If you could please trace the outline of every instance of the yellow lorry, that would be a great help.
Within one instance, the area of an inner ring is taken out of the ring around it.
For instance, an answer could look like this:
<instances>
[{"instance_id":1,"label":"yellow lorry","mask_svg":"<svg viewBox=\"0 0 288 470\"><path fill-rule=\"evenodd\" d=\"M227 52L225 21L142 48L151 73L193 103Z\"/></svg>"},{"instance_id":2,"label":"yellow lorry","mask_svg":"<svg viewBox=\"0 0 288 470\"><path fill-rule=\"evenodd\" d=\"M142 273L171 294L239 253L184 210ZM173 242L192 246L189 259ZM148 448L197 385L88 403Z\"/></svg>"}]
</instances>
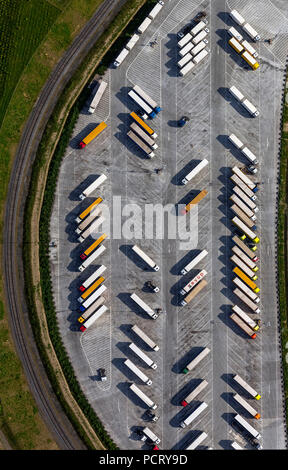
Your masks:
<instances>
[{"instance_id":1,"label":"yellow lorry","mask_svg":"<svg viewBox=\"0 0 288 470\"><path fill-rule=\"evenodd\" d=\"M92 131L80 142L79 147L82 148L83 148L88 144L97 136L107 127L107 124L103 121Z\"/></svg>"}]
</instances>

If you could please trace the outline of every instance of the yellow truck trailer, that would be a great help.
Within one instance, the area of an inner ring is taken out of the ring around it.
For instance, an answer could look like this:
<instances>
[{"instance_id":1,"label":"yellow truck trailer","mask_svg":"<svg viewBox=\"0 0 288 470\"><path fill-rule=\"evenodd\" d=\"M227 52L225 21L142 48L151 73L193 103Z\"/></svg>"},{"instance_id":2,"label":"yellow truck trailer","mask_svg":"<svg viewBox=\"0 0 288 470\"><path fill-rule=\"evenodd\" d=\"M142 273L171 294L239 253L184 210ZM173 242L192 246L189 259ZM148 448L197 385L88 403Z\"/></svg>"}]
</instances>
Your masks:
<instances>
[{"instance_id":1,"label":"yellow truck trailer","mask_svg":"<svg viewBox=\"0 0 288 470\"><path fill-rule=\"evenodd\" d=\"M206 190L202 190L199 194L192 199L186 206L185 209L183 209L182 213L184 214L188 212L191 208L191 206L196 205L208 194L208 191Z\"/></svg>"},{"instance_id":2,"label":"yellow truck trailer","mask_svg":"<svg viewBox=\"0 0 288 470\"><path fill-rule=\"evenodd\" d=\"M82 148L83 148L88 144L97 136L107 127L107 124L103 121L92 131L80 142L79 147Z\"/></svg>"}]
</instances>

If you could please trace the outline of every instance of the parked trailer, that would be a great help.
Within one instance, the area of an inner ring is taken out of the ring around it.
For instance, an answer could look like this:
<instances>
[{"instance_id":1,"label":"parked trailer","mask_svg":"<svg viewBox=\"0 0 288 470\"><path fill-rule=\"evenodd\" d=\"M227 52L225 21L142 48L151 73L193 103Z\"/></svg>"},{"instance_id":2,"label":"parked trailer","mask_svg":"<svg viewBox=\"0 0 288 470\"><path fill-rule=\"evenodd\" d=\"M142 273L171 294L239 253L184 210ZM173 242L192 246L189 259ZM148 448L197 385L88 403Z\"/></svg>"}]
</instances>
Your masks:
<instances>
[{"instance_id":1,"label":"parked trailer","mask_svg":"<svg viewBox=\"0 0 288 470\"><path fill-rule=\"evenodd\" d=\"M237 28L232 27L228 29L228 33L233 37L239 42L241 43L243 39L243 36L235 29Z\"/></svg>"},{"instance_id":2,"label":"parked trailer","mask_svg":"<svg viewBox=\"0 0 288 470\"><path fill-rule=\"evenodd\" d=\"M208 251L204 249L188 264L186 265L184 269L181 270L181 274L184 275L193 269L208 253Z\"/></svg>"},{"instance_id":3,"label":"parked trailer","mask_svg":"<svg viewBox=\"0 0 288 470\"><path fill-rule=\"evenodd\" d=\"M182 38L182 39L178 41L178 47L181 49L189 42L191 41L193 37L192 34L188 33Z\"/></svg>"},{"instance_id":4,"label":"parked trailer","mask_svg":"<svg viewBox=\"0 0 288 470\"><path fill-rule=\"evenodd\" d=\"M130 343L129 346L130 349L141 359L150 367L155 370L157 368L157 364L150 359L144 352L133 343Z\"/></svg>"},{"instance_id":5,"label":"parked trailer","mask_svg":"<svg viewBox=\"0 0 288 470\"><path fill-rule=\"evenodd\" d=\"M245 274L251 278L251 279L256 280L258 279L258 276L249 268L248 267L238 256L234 255L230 257L231 261L239 267Z\"/></svg>"},{"instance_id":6,"label":"parked trailer","mask_svg":"<svg viewBox=\"0 0 288 470\"><path fill-rule=\"evenodd\" d=\"M194 46L199 45L199 43L203 41L203 40L207 35L210 29L206 28L203 30L194 37L193 36L192 42Z\"/></svg>"},{"instance_id":7,"label":"parked trailer","mask_svg":"<svg viewBox=\"0 0 288 470\"><path fill-rule=\"evenodd\" d=\"M239 150L244 146L243 142L237 137L236 138L235 134L231 134L228 136L228 140Z\"/></svg>"},{"instance_id":8,"label":"parked trailer","mask_svg":"<svg viewBox=\"0 0 288 470\"><path fill-rule=\"evenodd\" d=\"M102 208L100 207L96 207L90 214L89 216L85 218L85 220L80 223L75 231L76 234L80 235L82 231L86 229L91 223L97 217L102 213Z\"/></svg>"},{"instance_id":9,"label":"parked trailer","mask_svg":"<svg viewBox=\"0 0 288 470\"><path fill-rule=\"evenodd\" d=\"M188 52L185 56L180 59L180 61L178 61L178 65L180 69L184 67L187 63L191 61L193 57L191 53Z\"/></svg>"},{"instance_id":10,"label":"parked trailer","mask_svg":"<svg viewBox=\"0 0 288 470\"><path fill-rule=\"evenodd\" d=\"M242 45L245 49L250 54L255 58L259 57L257 52L253 47L248 41L244 40L242 43Z\"/></svg>"},{"instance_id":11,"label":"parked trailer","mask_svg":"<svg viewBox=\"0 0 288 470\"><path fill-rule=\"evenodd\" d=\"M249 278L240 268L236 266L233 270L233 272L237 275L256 293L260 291L260 290L257 286L254 281Z\"/></svg>"},{"instance_id":12,"label":"parked trailer","mask_svg":"<svg viewBox=\"0 0 288 470\"><path fill-rule=\"evenodd\" d=\"M102 216L100 216L83 232L82 233L78 239L79 243L83 241L90 235L94 232L96 232L96 229L104 222L105 218Z\"/></svg>"},{"instance_id":13,"label":"parked trailer","mask_svg":"<svg viewBox=\"0 0 288 470\"><path fill-rule=\"evenodd\" d=\"M157 2L157 3L154 7L150 12L148 15L149 18L153 20L158 14L162 8L164 4L165 3L161 0Z\"/></svg>"},{"instance_id":14,"label":"parked trailer","mask_svg":"<svg viewBox=\"0 0 288 470\"><path fill-rule=\"evenodd\" d=\"M98 86L93 98L90 104L88 111L90 114L94 113L94 112L98 105L105 91L108 84L104 81L101 81Z\"/></svg>"},{"instance_id":15,"label":"parked trailer","mask_svg":"<svg viewBox=\"0 0 288 470\"><path fill-rule=\"evenodd\" d=\"M85 219L92 210L93 209L104 200L100 197L98 197L95 201L88 206L75 220L76 223L79 223Z\"/></svg>"},{"instance_id":16,"label":"parked trailer","mask_svg":"<svg viewBox=\"0 0 288 470\"><path fill-rule=\"evenodd\" d=\"M246 313L237 305L234 305L232 308L233 312L235 313L246 323L255 331L258 331L259 329L259 325Z\"/></svg>"},{"instance_id":17,"label":"parked trailer","mask_svg":"<svg viewBox=\"0 0 288 470\"><path fill-rule=\"evenodd\" d=\"M246 333L250 338L255 339L257 335L256 334L253 329L248 326L239 316L234 313L230 315L230 318Z\"/></svg>"},{"instance_id":18,"label":"parked trailer","mask_svg":"<svg viewBox=\"0 0 288 470\"><path fill-rule=\"evenodd\" d=\"M258 267L254 262L237 246L234 245L232 248L232 251L246 264L252 271L257 272L259 268Z\"/></svg>"},{"instance_id":19,"label":"parked trailer","mask_svg":"<svg viewBox=\"0 0 288 470\"><path fill-rule=\"evenodd\" d=\"M236 11L238 10L233 9L230 13L231 18L239 25L242 26L245 22L244 18Z\"/></svg>"},{"instance_id":20,"label":"parked trailer","mask_svg":"<svg viewBox=\"0 0 288 470\"><path fill-rule=\"evenodd\" d=\"M80 328L81 331L83 332L88 328L106 312L108 308L104 305L103 305L97 310L85 321L83 323Z\"/></svg>"},{"instance_id":21,"label":"parked trailer","mask_svg":"<svg viewBox=\"0 0 288 470\"><path fill-rule=\"evenodd\" d=\"M106 266L102 265L99 268L87 278L86 281L83 282L79 288L80 291L83 292L100 276L101 276L106 269Z\"/></svg>"},{"instance_id":22,"label":"parked trailer","mask_svg":"<svg viewBox=\"0 0 288 470\"><path fill-rule=\"evenodd\" d=\"M206 26L208 22L207 23L207 19L206 21L201 21L194 27L193 28L191 31L191 35L194 37L203 30Z\"/></svg>"},{"instance_id":23,"label":"parked trailer","mask_svg":"<svg viewBox=\"0 0 288 470\"><path fill-rule=\"evenodd\" d=\"M114 62L114 66L117 67L123 62L128 55L130 51L124 47L120 53L116 58Z\"/></svg>"},{"instance_id":24,"label":"parked trailer","mask_svg":"<svg viewBox=\"0 0 288 470\"><path fill-rule=\"evenodd\" d=\"M180 290L180 294L183 295L184 295L189 292L192 288L202 280L207 273L207 271L205 270L201 270L200 273L197 274L185 287Z\"/></svg>"},{"instance_id":25,"label":"parked trailer","mask_svg":"<svg viewBox=\"0 0 288 470\"><path fill-rule=\"evenodd\" d=\"M202 402L187 418L180 423L180 425L183 429L184 428L190 424L191 424L191 422L199 416L202 411L208 407L207 403L206 402Z\"/></svg>"},{"instance_id":26,"label":"parked trailer","mask_svg":"<svg viewBox=\"0 0 288 470\"><path fill-rule=\"evenodd\" d=\"M134 122L130 125L130 128L134 131L149 145L154 149L157 149L158 147L158 146L155 142L155 140L145 133L143 129Z\"/></svg>"},{"instance_id":27,"label":"parked trailer","mask_svg":"<svg viewBox=\"0 0 288 470\"><path fill-rule=\"evenodd\" d=\"M145 253L144 253L142 249L141 249L136 245L135 244L132 248L132 249L138 256L142 258L143 262L144 261L152 268L156 271L157 271L160 269L158 265Z\"/></svg>"},{"instance_id":28,"label":"parked trailer","mask_svg":"<svg viewBox=\"0 0 288 470\"><path fill-rule=\"evenodd\" d=\"M235 186L231 189L233 189L234 193L238 195L244 202L249 208L255 212L258 212L259 210L255 203L251 198L247 196L243 190L240 187L236 186Z\"/></svg>"},{"instance_id":29,"label":"parked trailer","mask_svg":"<svg viewBox=\"0 0 288 470\"><path fill-rule=\"evenodd\" d=\"M107 126L107 125L104 121L102 122L94 128L94 130L89 133L79 144L79 148L84 148L88 144L104 130Z\"/></svg>"},{"instance_id":30,"label":"parked trailer","mask_svg":"<svg viewBox=\"0 0 288 470\"><path fill-rule=\"evenodd\" d=\"M155 156L155 155L151 148L139 137L132 131L128 131L127 135L146 153L150 159L151 158Z\"/></svg>"},{"instance_id":31,"label":"parked trailer","mask_svg":"<svg viewBox=\"0 0 288 470\"><path fill-rule=\"evenodd\" d=\"M182 58L192 50L194 46L192 42L188 42L183 48L179 50L179 54Z\"/></svg>"},{"instance_id":32,"label":"parked trailer","mask_svg":"<svg viewBox=\"0 0 288 470\"><path fill-rule=\"evenodd\" d=\"M231 444L231 447L235 450L243 450L243 448L235 441L234 440Z\"/></svg>"},{"instance_id":33,"label":"parked trailer","mask_svg":"<svg viewBox=\"0 0 288 470\"><path fill-rule=\"evenodd\" d=\"M158 318L158 314L153 311L142 299L134 293L129 296L134 300L134 302L138 304L151 318L156 319Z\"/></svg>"},{"instance_id":34,"label":"parked trailer","mask_svg":"<svg viewBox=\"0 0 288 470\"><path fill-rule=\"evenodd\" d=\"M234 204L231 206L231 210L252 230L256 228L255 224L236 204Z\"/></svg>"},{"instance_id":35,"label":"parked trailer","mask_svg":"<svg viewBox=\"0 0 288 470\"><path fill-rule=\"evenodd\" d=\"M250 289L240 278L236 277L234 278L233 279L233 283L238 287L256 304L260 302L260 299L253 290Z\"/></svg>"},{"instance_id":36,"label":"parked trailer","mask_svg":"<svg viewBox=\"0 0 288 470\"><path fill-rule=\"evenodd\" d=\"M196 64L200 63L208 54L208 51L205 49L203 50L193 58L193 62Z\"/></svg>"},{"instance_id":37,"label":"parked trailer","mask_svg":"<svg viewBox=\"0 0 288 470\"><path fill-rule=\"evenodd\" d=\"M235 194L233 194L230 196L230 200L234 203L244 212L247 217L253 221L255 221L257 218L252 210Z\"/></svg>"},{"instance_id":38,"label":"parked trailer","mask_svg":"<svg viewBox=\"0 0 288 470\"><path fill-rule=\"evenodd\" d=\"M137 85L136 84L133 88L134 92L135 92L153 109L155 113L159 113L161 110L161 109L154 100Z\"/></svg>"},{"instance_id":39,"label":"parked trailer","mask_svg":"<svg viewBox=\"0 0 288 470\"><path fill-rule=\"evenodd\" d=\"M94 302L106 291L106 286L105 286L102 284L90 297L81 304L79 308L80 312L83 312Z\"/></svg>"},{"instance_id":40,"label":"parked trailer","mask_svg":"<svg viewBox=\"0 0 288 470\"><path fill-rule=\"evenodd\" d=\"M255 117L259 116L259 112L255 106L247 99L245 99L242 103L243 107L254 117Z\"/></svg>"},{"instance_id":41,"label":"parked trailer","mask_svg":"<svg viewBox=\"0 0 288 470\"><path fill-rule=\"evenodd\" d=\"M152 380L149 379L147 375L142 372L133 362L128 359L126 359L124 363L135 375L146 384L150 386L151 384L152 386Z\"/></svg>"},{"instance_id":42,"label":"parked trailer","mask_svg":"<svg viewBox=\"0 0 288 470\"><path fill-rule=\"evenodd\" d=\"M103 276L100 276L90 287L83 292L83 293L77 300L81 303L88 298L90 294L96 290L104 281L105 280Z\"/></svg>"},{"instance_id":43,"label":"parked trailer","mask_svg":"<svg viewBox=\"0 0 288 470\"><path fill-rule=\"evenodd\" d=\"M200 362L202 360L209 354L210 350L208 347L206 347L191 361L187 365L182 371L185 374L194 369Z\"/></svg>"},{"instance_id":44,"label":"parked trailer","mask_svg":"<svg viewBox=\"0 0 288 470\"><path fill-rule=\"evenodd\" d=\"M255 243L259 243L260 240L258 236L245 225L238 217L234 217L232 220L233 223L246 235Z\"/></svg>"},{"instance_id":45,"label":"parked trailer","mask_svg":"<svg viewBox=\"0 0 288 470\"><path fill-rule=\"evenodd\" d=\"M128 93L129 97L144 110L146 114L143 115L143 119L147 119L149 115L150 118L154 118L156 115L156 114L150 106L133 90L130 90Z\"/></svg>"},{"instance_id":46,"label":"parked trailer","mask_svg":"<svg viewBox=\"0 0 288 470\"><path fill-rule=\"evenodd\" d=\"M198 285L190 292L186 295L182 301L180 302L182 306L184 306L188 304L207 284L207 281L204 279L202 279Z\"/></svg>"},{"instance_id":47,"label":"parked trailer","mask_svg":"<svg viewBox=\"0 0 288 470\"><path fill-rule=\"evenodd\" d=\"M185 210L184 208L181 213L184 214L186 214L191 208L191 206L197 205L208 193L208 191L207 190L203 190L198 194L185 206Z\"/></svg>"},{"instance_id":48,"label":"parked trailer","mask_svg":"<svg viewBox=\"0 0 288 470\"><path fill-rule=\"evenodd\" d=\"M235 236L231 239L255 262L259 260L259 259L255 254L240 238L236 236Z\"/></svg>"},{"instance_id":49,"label":"parked trailer","mask_svg":"<svg viewBox=\"0 0 288 470\"><path fill-rule=\"evenodd\" d=\"M87 319L103 304L104 304L105 300L104 296L100 296L83 314L79 317L78 318L78 322L81 323L82 323Z\"/></svg>"},{"instance_id":50,"label":"parked trailer","mask_svg":"<svg viewBox=\"0 0 288 470\"><path fill-rule=\"evenodd\" d=\"M245 50L246 51L242 53L241 56L251 67L254 71L255 70L259 67L260 64L257 61L250 53Z\"/></svg>"},{"instance_id":51,"label":"parked trailer","mask_svg":"<svg viewBox=\"0 0 288 470\"><path fill-rule=\"evenodd\" d=\"M255 164L255 165L259 163L259 162L256 157L253 153L252 151L251 151L245 146L241 151L251 163Z\"/></svg>"},{"instance_id":52,"label":"parked trailer","mask_svg":"<svg viewBox=\"0 0 288 470\"><path fill-rule=\"evenodd\" d=\"M98 178L85 189L79 196L80 200L84 200L87 197L104 182L107 178L108 177L104 174L101 174Z\"/></svg>"},{"instance_id":53,"label":"parked trailer","mask_svg":"<svg viewBox=\"0 0 288 470\"><path fill-rule=\"evenodd\" d=\"M230 176L231 181L237 185L248 197L254 201L258 198L257 197L253 191L235 174L231 175L233 176Z\"/></svg>"},{"instance_id":54,"label":"parked trailer","mask_svg":"<svg viewBox=\"0 0 288 470\"><path fill-rule=\"evenodd\" d=\"M133 35L128 42L125 47L126 47L127 50L131 51L131 50L135 45L139 39L140 36L136 34L133 34Z\"/></svg>"},{"instance_id":55,"label":"parked trailer","mask_svg":"<svg viewBox=\"0 0 288 470\"><path fill-rule=\"evenodd\" d=\"M188 65L187 63L182 69L180 69L179 73L181 76L185 76L186 74L192 70L195 65L191 60L189 63L188 61Z\"/></svg>"},{"instance_id":56,"label":"parked trailer","mask_svg":"<svg viewBox=\"0 0 288 470\"><path fill-rule=\"evenodd\" d=\"M157 137L157 133L155 133L153 129L144 122L135 112L131 112L130 115L150 136L154 139Z\"/></svg>"},{"instance_id":57,"label":"parked trailer","mask_svg":"<svg viewBox=\"0 0 288 470\"><path fill-rule=\"evenodd\" d=\"M244 99L245 98L244 96L237 87L233 85L233 86L229 88L229 91L235 99L241 103Z\"/></svg>"},{"instance_id":58,"label":"parked trailer","mask_svg":"<svg viewBox=\"0 0 288 470\"><path fill-rule=\"evenodd\" d=\"M143 34L151 23L153 21L149 18L147 16L143 22L142 22L138 28L137 32L140 34Z\"/></svg>"},{"instance_id":59,"label":"parked trailer","mask_svg":"<svg viewBox=\"0 0 288 470\"><path fill-rule=\"evenodd\" d=\"M260 313L260 310L257 304L256 304L243 292L239 289L238 288L234 290L233 293L239 297L242 301L244 303L251 309L253 313Z\"/></svg>"},{"instance_id":60,"label":"parked trailer","mask_svg":"<svg viewBox=\"0 0 288 470\"><path fill-rule=\"evenodd\" d=\"M242 27L243 27L243 29L250 37L252 39L255 41L259 41L261 39L259 34L257 32L249 23L245 23Z\"/></svg>"},{"instance_id":61,"label":"parked trailer","mask_svg":"<svg viewBox=\"0 0 288 470\"><path fill-rule=\"evenodd\" d=\"M96 249L98 245L104 241L107 236L105 233L104 233L83 252L80 256L81 259L84 260Z\"/></svg>"},{"instance_id":62,"label":"parked trailer","mask_svg":"<svg viewBox=\"0 0 288 470\"><path fill-rule=\"evenodd\" d=\"M246 381L237 374L235 376L234 374L233 380L239 385L250 395L257 400L260 400L261 396L261 395L257 393L257 391L250 386Z\"/></svg>"},{"instance_id":63,"label":"parked trailer","mask_svg":"<svg viewBox=\"0 0 288 470\"><path fill-rule=\"evenodd\" d=\"M205 39L201 41L196 45L195 46L191 51L191 55L194 57L195 56L205 48L208 43L208 41L209 40Z\"/></svg>"},{"instance_id":64,"label":"parked trailer","mask_svg":"<svg viewBox=\"0 0 288 470\"><path fill-rule=\"evenodd\" d=\"M244 52L244 48L233 36L228 42L229 44L238 54L242 52L243 50Z\"/></svg>"},{"instance_id":65,"label":"parked trailer","mask_svg":"<svg viewBox=\"0 0 288 470\"><path fill-rule=\"evenodd\" d=\"M193 450L195 449L206 439L207 435L205 432L202 432L189 446L184 449L185 450Z\"/></svg>"},{"instance_id":66,"label":"parked trailer","mask_svg":"<svg viewBox=\"0 0 288 470\"><path fill-rule=\"evenodd\" d=\"M152 349L155 351L157 351L159 350L159 346L151 339L146 334L146 333L141 330L137 325L133 325L131 329L132 329L135 334L139 336L142 340L144 342Z\"/></svg>"},{"instance_id":67,"label":"parked trailer","mask_svg":"<svg viewBox=\"0 0 288 470\"><path fill-rule=\"evenodd\" d=\"M146 438L150 439L153 443L158 444L161 442L160 438L159 438L147 427L145 427L142 431Z\"/></svg>"},{"instance_id":68,"label":"parked trailer","mask_svg":"<svg viewBox=\"0 0 288 470\"><path fill-rule=\"evenodd\" d=\"M186 184L194 178L202 169L208 165L208 160L204 158L204 159L199 162L194 169L189 172L182 181L182 182L184 185Z\"/></svg>"},{"instance_id":69,"label":"parked trailer","mask_svg":"<svg viewBox=\"0 0 288 470\"><path fill-rule=\"evenodd\" d=\"M208 384L209 383L205 380L202 380L199 385L195 387L193 391L181 402L181 405L185 407L186 406L190 403L197 397L199 393L205 389Z\"/></svg>"},{"instance_id":70,"label":"parked trailer","mask_svg":"<svg viewBox=\"0 0 288 470\"><path fill-rule=\"evenodd\" d=\"M83 271L99 256L106 250L106 246L102 245L96 249L79 267L79 271Z\"/></svg>"},{"instance_id":71,"label":"parked trailer","mask_svg":"<svg viewBox=\"0 0 288 470\"><path fill-rule=\"evenodd\" d=\"M254 438L259 439L261 438L261 436L259 432L255 429L243 418L238 414L237 414L234 419L248 431Z\"/></svg>"},{"instance_id":72,"label":"parked trailer","mask_svg":"<svg viewBox=\"0 0 288 470\"><path fill-rule=\"evenodd\" d=\"M232 168L232 172L238 176L253 192L257 192L258 190L257 185L245 174L241 171L241 169L235 166Z\"/></svg>"},{"instance_id":73,"label":"parked trailer","mask_svg":"<svg viewBox=\"0 0 288 470\"><path fill-rule=\"evenodd\" d=\"M157 408L157 404L156 404L143 392L133 383L128 387L150 408L152 409L156 409Z\"/></svg>"}]
</instances>

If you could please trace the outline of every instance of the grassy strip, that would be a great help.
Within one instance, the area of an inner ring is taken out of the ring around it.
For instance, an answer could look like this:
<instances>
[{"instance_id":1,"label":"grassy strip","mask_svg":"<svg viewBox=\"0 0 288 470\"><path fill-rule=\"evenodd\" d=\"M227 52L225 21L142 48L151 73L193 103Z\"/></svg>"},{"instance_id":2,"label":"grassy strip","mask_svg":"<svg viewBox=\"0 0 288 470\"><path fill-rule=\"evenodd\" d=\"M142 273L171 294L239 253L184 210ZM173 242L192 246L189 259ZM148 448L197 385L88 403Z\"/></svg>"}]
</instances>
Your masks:
<instances>
[{"instance_id":1,"label":"grassy strip","mask_svg":"<svg viewBox=\"0 0 288 470\"><path fill-rule=\"evenodd\" d=\"M288 280L287 263L288 246L287 231L287 205L288 197L287 193L288 165L288 133L286 129L288 130L288 107L286 103L286 91L284 97L282 120L282 133L280 153L280 166L278 210L278 279L279 299L281 334L282 356L282 364L284 385L284 389L286 416L286 428L288 432L287 422L288 408L288 336L287 317L288 297L287 284Z\"/></svg>"},{"instance_id":2,"label":"grassy strip","mask_svg":"<svg viewBox=\"0 0 288 470\"><path fill-rule=\"evenodd\" d=\"M95 61L95 53L98 58L98 64L102 57L101 65L91 75L104 72L106 66L110 64L112 56L119 52L128 38L146 15L155 1L148 0L123 32L123 28L127 22L143 2L139 0L130 0L129 5L124 7L120 13L97 43L82 65L66 87L49 121L42 138L33 167L29 193L26 203L24 233L24 242L23 259L25 268L25 286L32 327L42 359L55 392L66 413L79 435L89 448L93 447L83 428L79 423L75 414L63 396L57 377L49 360L49 352L41 340L41 325L35 305L35 294L40 287L49 330L49 334L69 387L70 391L104 445L109 449L116 449L115 445L108 434L83 393L75 375L62 341L61 334L58 327L53 295L49 258L49 228L54 198L60 166L73 130L81 109L90 93L89 89L85 87L73 106L70 112L63 131L50 164L41 211L39 226L39 255L41 279L40 286L34 286L31 263L33 247L31 243L31 220L35 205L39 204L37 197L37 181L42 170L47 163L47 148L51 147L51 140L55 141L55 136L59 128L59 124L63 124L63 108L70 106L71 94L75 95L75 91L83 74L89 63ZM121 36L114 43L108 54L103 57L103 48L111 46L111 37L116 38L121 31ZM109 39L105 45L105 38Z\"/></svg>"}]
</instances>

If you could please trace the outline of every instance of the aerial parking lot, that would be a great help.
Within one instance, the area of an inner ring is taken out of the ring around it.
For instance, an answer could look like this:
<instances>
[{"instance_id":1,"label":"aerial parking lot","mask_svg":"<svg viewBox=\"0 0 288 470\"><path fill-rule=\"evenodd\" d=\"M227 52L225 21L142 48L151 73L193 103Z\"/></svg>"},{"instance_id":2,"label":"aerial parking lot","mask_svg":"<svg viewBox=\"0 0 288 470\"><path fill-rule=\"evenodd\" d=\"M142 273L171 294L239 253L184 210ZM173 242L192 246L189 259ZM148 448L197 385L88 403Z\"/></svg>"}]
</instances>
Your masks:
<instances>
[{"instance_id":1,"label":"aerial parking lot","mask_svg":"<svg viewBox=\"0 0 288 470\"><path fill-rule=\"evenodd\" d=\"M284 449L286 441L278 313L276 236L280 122L288 42L288 19L285 15L286 0L263 1L241 0L224 1L166 0L143 32L129 51L91 84L91 98L82 110L60 170L51 225L51 267L54 280L54 296L62 338L82 389L112 438L121 449L149 449L152 443L162 449L187 449L203 432L198 449L231 449L236 446L247 449ZM99 81L104 83L96 108L91 114L94 85ZM97 198L101 198L88 213L81 215ZM94 133L91 142L87 135L104 122ZM149 338L135 332L134 324ZM241 55L250 49L248 62ZM102 174L106 176L93 185Z\"/></svg>"}]
</instances>

